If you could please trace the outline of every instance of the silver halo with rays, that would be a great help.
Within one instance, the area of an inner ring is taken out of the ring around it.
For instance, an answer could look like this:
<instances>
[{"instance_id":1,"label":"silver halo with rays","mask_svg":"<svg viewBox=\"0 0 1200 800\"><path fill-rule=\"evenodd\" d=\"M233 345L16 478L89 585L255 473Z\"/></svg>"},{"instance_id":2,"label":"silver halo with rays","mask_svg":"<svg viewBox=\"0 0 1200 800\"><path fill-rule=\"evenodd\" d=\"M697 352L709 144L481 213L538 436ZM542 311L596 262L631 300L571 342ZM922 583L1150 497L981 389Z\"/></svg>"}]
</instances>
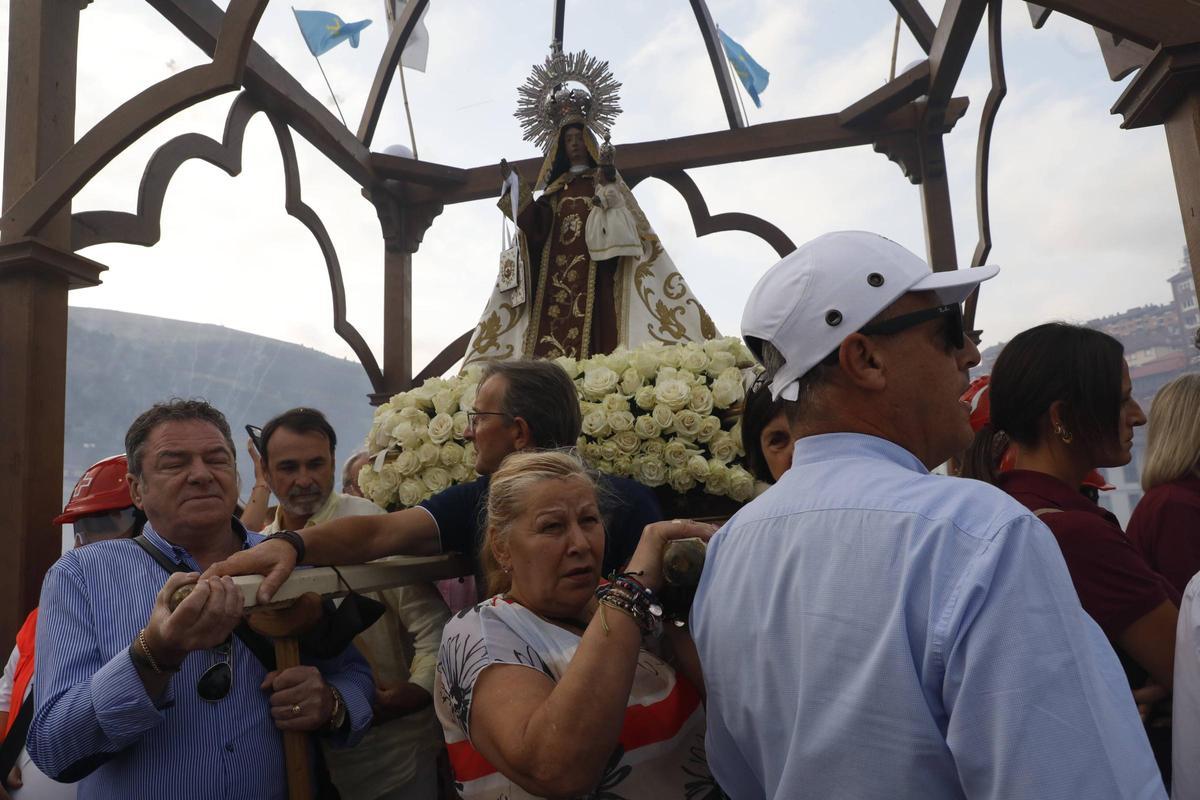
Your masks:
<instances>
[{"instance_id":1,"label":"silver halo with rays","mask_svg":"<svg viewBox=\"0 0 1200 800\"><path fill-rule=\"evenodd\" d=\"M518 90L518 106L514 115L522 124L524 140L533 142L544 152L566 118L574 117L600 138L609 133L612 124L621 112L618 91L622 84L614 79L607 62L588 55L586 50L564 54L559 41L551 44L551 53L542 64L535 64L530 75ZM568 83L581 84L585 89L567 87Z\"/></svg>"}]
</instances>

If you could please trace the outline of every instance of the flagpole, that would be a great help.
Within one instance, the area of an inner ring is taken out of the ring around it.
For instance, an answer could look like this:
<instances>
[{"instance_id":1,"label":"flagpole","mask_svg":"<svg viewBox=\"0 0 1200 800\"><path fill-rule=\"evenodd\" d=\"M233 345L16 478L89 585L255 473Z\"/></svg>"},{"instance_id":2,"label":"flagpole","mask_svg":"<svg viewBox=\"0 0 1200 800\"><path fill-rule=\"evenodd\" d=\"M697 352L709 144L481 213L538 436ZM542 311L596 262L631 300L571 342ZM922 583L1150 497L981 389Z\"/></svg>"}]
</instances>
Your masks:
<instances>
[{"instance_id":1,"label":"flagpole","mask_svg":"<svg viewBox=\"0 0 1200 800\"><path fill-rule=\"evenodd\" d=\"M888 81L895 79L901 19L900 13L897 17L894 30L893 43Z\"/></svg>"},{"instance_id":2,"label":"flagpole","mask_svg":"<svg viewBox=\"0 0 1200 800\"><path fill-rule=\"evenodd\" d=\"M398 67L402 90L403 102L410 133L410 140L412 144L413 158L418 160L417 144L415 140L415 133L409 103L404 76L404 68L402 62Z\"/></svg>"}]
</instances>

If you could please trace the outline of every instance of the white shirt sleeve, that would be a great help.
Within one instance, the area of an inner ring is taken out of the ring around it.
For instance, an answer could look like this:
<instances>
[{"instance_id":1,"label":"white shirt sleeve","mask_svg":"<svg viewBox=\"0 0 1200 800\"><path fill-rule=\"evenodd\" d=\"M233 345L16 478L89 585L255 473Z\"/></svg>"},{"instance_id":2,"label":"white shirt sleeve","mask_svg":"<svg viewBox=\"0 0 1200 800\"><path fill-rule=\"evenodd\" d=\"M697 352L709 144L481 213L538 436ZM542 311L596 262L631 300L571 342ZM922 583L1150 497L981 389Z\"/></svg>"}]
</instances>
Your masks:
<instances>
[{"instance_id":1,"label":"white shirt sleeve","mask_svg":"<svg viewBox=\"0 0 1200 800\"><path fill-rule=\"evenodd\" d=\"M4 667L2 677L0 677L0 713L5 713L11 710L16 665L19 658L19 650L15 645Z\"/></svg>"},{"instance_id":2,"label":"white shirt sleeve","mask_svg":"<svg viewBox=\"0 0 1200 800\"><path fill-rule=\"evenodd\" d=\"M1196 575L1187 585L1182 600L1178 619L1174 674L1172 755L1173 769L1172 796L1178 800L1200 797L1200 761L1196 756L1196 743L1200 738L1200 575Z\"/></svg>"}]
</instances>

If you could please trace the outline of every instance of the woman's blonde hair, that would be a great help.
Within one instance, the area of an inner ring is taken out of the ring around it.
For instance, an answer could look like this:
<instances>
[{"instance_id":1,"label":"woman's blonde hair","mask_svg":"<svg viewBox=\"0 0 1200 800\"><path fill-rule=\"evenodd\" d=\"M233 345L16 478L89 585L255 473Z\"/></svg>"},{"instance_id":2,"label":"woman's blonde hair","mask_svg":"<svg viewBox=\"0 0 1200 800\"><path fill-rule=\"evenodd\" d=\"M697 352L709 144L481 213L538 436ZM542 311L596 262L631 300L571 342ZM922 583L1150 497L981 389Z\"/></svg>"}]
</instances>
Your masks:
<instances>
[{"instance_id":1,"label":"woman's blonde hair","mask_svg":"<svg viewBox=\"0 0 1200 800\"><path fill-rule=\"evenodd\" d=\"M515 522L525 511L525 499L529 488L545 480L582 480L595 491L597 487L596 482L578 457L563 451L547 450L514 453L506 457L490 479L486 509L485 533L479 556L488 596L507 592L511 587L511 576L502 569L494 554L494 546L497 542L506 541Z\"/></svg>"},{"instance_id":2,"label":"woman's blonde hair","mask_svg":"<svg viewBox=\"0 0 1200 800\"><path fill-rule=\"evenodd\" d=\"M1180 377L1160 389L1154 399L1149 416L1148 439L1145 462L1142 474L1142 485L1145 490L1189 476L1200 476L1200 374L1188 374Z\"/></svg>"}]
</instances>

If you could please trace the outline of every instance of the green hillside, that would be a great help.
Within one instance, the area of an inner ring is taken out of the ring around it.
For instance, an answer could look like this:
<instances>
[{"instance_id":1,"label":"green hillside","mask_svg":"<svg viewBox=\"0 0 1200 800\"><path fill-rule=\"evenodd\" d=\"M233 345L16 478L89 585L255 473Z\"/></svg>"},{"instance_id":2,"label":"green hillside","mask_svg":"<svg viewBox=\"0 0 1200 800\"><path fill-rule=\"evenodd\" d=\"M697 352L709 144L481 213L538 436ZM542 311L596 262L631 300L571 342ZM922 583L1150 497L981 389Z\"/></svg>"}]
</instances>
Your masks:
<instances>
[{"instance_id":1,"label":"green hillside","mask_svg":"<svg viewBox=\"0 0 1200 800\"><path fill-rule=\"evenodd\" d=\"M234 432L245 496L253 482L245 453L243 424L261 425L276 413L301 404L324 411L338 433L340 462L364 439L371 423L370 384L360 365L309 348L214 325L176 321L158 317L71 306L69 323L64 470L64 499L84 469L99 458L123 451L123 435L134 418L153 403L173 396L205 398L227 415Z\"/></svg>"}]
</instances>

